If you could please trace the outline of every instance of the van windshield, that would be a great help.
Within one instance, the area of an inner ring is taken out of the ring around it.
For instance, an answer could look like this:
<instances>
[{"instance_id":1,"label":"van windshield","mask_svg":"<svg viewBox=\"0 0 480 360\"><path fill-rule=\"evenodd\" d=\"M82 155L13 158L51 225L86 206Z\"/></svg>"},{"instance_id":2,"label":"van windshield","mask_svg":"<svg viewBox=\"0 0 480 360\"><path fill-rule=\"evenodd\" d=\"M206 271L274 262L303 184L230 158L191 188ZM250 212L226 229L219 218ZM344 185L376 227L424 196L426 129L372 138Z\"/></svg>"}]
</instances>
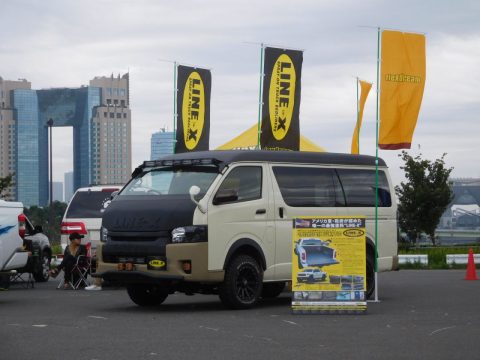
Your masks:
<instances>
[{"instance_id":1,"label":"van windshield","mask_svg":"<svg viewBox=\"0 0 480 360\"><path fill-rule=\"evenodd\" d=\"M214 167L200 166L202 167L190 167L186 168L168 167L155 169L141 174L137 177L131 180L125 187L119 195L121 196L142 195L189 195L189 190L191 186L195 185L200 188L200 195L205 194L211 184L218 174L218 169Z\"/></svg>"}]
</instances>

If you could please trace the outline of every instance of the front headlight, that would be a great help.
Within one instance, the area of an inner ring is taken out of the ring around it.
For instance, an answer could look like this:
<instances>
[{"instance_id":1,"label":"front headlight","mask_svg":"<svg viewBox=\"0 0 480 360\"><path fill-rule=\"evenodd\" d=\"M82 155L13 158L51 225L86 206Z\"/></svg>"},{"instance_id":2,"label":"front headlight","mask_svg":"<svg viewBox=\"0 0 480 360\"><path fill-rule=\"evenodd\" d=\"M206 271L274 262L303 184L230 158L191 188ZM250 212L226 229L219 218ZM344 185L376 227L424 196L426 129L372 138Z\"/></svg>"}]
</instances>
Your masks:
<instances>
[{"instance_id":1,"label":"front headlight","mask_svg":"<svg viewBox=\"0 0 480 360\"><path fill-rule=\"evenodd\" d=\"M100 233L100 238L101 242L106 242L108 238L108 230L104 227L102 225Z\"/></svg>"},{"instance_id":2,"label":"front headlight","mask_svg":"<svg viewBox=\"0 0 480 360\"><path fill-rule=\"evenodd\" d=\"M208 235L207 226L203 225L198 225L196 226L191 226L179 227L172 230L172 243L185 243L204 242L208 242Z\"/></svg>"}]
</instances>

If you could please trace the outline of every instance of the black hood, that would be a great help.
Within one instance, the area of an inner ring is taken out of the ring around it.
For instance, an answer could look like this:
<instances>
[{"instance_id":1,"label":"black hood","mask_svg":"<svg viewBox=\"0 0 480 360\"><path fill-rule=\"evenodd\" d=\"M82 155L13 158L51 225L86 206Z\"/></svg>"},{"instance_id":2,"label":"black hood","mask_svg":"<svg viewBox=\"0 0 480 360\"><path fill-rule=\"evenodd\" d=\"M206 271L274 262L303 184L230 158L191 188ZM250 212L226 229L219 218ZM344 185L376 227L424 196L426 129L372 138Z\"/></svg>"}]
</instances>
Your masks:
<instances>
[{"instance_id":1,"label":"black hood","mask_svg":"<svg viewBox=\"0 0 480 360\"><path fill-rule=\"evenodd\" d=\"M169 196L119 196L112 201L104 213L102 219L102 224L108 231L119 232L147 232L170 231L176 227L193 225L193 216L196 205L186 196L171 195Z\"/></svg>"}]
</instances>

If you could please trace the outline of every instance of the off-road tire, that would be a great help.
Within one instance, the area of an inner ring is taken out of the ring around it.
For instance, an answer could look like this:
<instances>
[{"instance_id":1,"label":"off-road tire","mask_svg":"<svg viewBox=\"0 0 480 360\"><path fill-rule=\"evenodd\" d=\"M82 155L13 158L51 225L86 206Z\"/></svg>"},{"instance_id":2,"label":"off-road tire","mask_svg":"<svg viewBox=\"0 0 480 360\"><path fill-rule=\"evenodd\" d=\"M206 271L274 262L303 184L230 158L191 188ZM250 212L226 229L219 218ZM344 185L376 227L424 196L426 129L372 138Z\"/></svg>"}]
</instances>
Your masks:
<instances>
[{"instance_id":1,"label":"off-road tire","mask_svg":"<svg viewBox=\"0 0 480 360\"><path fill-rule=\"evenodd\" d=\"M286 284L284 283L286 282L275 282L271 283L264 283L263 286L261 294L262 299L263 298L274 298L280 295L284 289Z\"/></svg>"},{"instance_id":2,"label":"off-road tire","mask_svg":"<svg viewBox=\"0 0 480 360\"><path fill-rule=\"evenodd\" d=\"M219 296L223 304L227 307L233 309L245 309L253 307L258 301L262 293L263 277L263 271L255 259L248 255L241 255L234 257L226 267L224 281L219 288Z\"/></svg>"},{"instance_id":3,"label":"off-road tire","mask_svg":"<svg viewBox=\"0 0 480 360\"><path fill-rule=\"evenodd\" d=\"M33 276L36 282L45 282L49 280L50 274L49 274L51 258L47 251L43 251L40 256L38 264L36 264L36 267L33 273Z\"/></svg>"},{"instance_id":4,"label":"off-road tire","mask_svg":"<svg viewBox=\"0 0 480 360\"><path fill-rule=\"evenodd\" d=\"M161 287L157 285L141 284L137 284L133 285L127 285L127 292L131 300L136 304L140 306L154 306L159 305L164 302L168 295L168 291Z\"/></svg>"},{"instance_id":5,"label":"off-road tire","mask_svg":"<svg viewBox=\"0 0 480 360\"><path fill-rule=\"evenodd\" d=\"M366 260L366 288L367 286L366 293L366 299L370 298L373 294L375 290L375 276L374 263L374 259L371 255L367 255Z\"/></svg>"}]
</instances>

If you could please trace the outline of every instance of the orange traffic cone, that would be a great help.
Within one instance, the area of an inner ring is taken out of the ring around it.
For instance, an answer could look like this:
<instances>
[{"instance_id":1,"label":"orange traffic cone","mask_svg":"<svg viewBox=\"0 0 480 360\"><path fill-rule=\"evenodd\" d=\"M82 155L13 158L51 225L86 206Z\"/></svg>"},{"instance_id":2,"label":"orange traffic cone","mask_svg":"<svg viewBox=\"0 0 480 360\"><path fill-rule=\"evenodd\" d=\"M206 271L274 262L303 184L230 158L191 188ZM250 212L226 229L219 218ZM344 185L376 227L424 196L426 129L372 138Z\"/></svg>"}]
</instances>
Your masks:
<instances>
[{"instance_id":1,"label":"orange traffic cone","mask_svg":"<svg viewBox=\"0 0 480 360\"><path fill-rule=\"evenodd\" d=\"M474 260L473 251L470 247L469 251L468 260L466 277L465 280L478 280L476 270Z\"/></svg>"}]
</instances>

